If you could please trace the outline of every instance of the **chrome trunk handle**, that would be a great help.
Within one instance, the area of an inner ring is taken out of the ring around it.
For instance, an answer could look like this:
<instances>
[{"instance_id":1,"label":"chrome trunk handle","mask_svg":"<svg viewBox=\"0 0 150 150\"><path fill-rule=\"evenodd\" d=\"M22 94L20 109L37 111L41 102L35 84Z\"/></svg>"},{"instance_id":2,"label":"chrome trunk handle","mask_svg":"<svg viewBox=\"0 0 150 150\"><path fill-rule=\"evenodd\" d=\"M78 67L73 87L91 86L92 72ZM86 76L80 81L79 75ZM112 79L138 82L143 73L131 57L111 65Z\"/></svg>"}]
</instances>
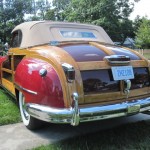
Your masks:
<instances>
[{"instance_id":1,"label":"chrome trunk handle","mask_svg":"<svg viewBox=\"0 0 150 150\"><path fill-rule=\"evenodd\" d=\"M126 80L124 80L124 92L126 95L126 97L127 99L130 92L131 85L131 81L128 79Z\"/></svg>"}]
</instances>

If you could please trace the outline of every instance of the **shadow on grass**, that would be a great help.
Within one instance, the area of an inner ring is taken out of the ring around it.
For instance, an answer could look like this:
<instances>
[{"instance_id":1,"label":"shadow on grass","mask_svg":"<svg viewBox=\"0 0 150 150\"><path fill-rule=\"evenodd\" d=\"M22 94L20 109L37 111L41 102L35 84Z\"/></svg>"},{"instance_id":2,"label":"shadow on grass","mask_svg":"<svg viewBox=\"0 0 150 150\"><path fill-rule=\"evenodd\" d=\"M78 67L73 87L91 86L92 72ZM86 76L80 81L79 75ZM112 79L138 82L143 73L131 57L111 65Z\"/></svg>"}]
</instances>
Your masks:
<instances>
[{"instance_id":1,"label":"shadow on grass","mask_svg":"<svg viewBox=\"0 0 150 150\"><path fill-rule=\"evenodd\" d=\"M142 122L133 123L119 126L114 128L96 132L82 136L80 136L62 141L58 143L53 144L46 147L43 146L39 148L34 149L37 150L131 150L129 149L149 150L150 148L150 123L149 121L145 122L146 121L140 121Z\"/></svg>"}]
</instances>

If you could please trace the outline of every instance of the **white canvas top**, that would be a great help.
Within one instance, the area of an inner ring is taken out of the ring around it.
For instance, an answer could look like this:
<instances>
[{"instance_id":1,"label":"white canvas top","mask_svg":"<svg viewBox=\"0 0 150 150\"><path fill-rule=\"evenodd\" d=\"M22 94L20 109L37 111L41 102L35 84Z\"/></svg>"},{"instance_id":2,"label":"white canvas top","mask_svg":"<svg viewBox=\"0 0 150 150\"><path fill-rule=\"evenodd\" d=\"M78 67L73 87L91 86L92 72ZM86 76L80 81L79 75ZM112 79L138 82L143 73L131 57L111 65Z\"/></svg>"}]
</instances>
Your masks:
<instances>
[{"instance_id":1,"label":"white canvas top","mask_svg":"<svg viewBox=\"0 0 150 150\"><path fill-rule=\"evenodd\" d=\"M96 41L108 43L113 44L112 40L110 38L107 34L103 29L103 28L98 26L85 24L75 23L62 22L42 21L32 21L30 22L26 22L19 25L15 27L12 33L18 30L20 30L22 33L22 39L21 43L20 48L24 48L29 47L40 45L47 44L54 41L62 42L69 41Z\"/></svg>"}]
</instances>

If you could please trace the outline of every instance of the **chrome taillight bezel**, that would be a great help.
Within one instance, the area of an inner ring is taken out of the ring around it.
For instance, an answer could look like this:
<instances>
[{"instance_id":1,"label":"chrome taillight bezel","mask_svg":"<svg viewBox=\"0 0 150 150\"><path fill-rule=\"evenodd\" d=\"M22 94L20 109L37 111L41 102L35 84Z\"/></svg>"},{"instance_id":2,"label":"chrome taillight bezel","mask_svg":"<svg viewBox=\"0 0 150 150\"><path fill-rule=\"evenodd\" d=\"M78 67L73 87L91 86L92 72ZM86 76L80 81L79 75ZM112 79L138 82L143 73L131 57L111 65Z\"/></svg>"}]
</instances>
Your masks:
<instances>
[{"instance_id":1,"label":"chrome taillight bezel","mask_svg":"<svg viewBox=\"0 0 150 150\"><path fill-rule=\"evenodd\" d=\"M75 79L75 70L73 66L67 63L63 63L62 66L62 67L64 71L68 82L72 83Z\"/></svg>"}]
</instances>

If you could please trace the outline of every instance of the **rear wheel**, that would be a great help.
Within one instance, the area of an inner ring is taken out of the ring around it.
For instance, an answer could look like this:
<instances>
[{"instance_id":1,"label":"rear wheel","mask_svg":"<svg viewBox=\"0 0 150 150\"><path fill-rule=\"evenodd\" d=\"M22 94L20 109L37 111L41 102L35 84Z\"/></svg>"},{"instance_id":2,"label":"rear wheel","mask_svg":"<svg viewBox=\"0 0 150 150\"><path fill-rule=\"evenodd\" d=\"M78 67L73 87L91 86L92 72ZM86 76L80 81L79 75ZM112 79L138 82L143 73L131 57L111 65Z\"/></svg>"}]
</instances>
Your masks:
<instances>
[{"instance_id":1,"label":"rear wheel","mask_svg":"<svg viewBox=\"0 0 150 150\"><path fill-rule=\"evenodd\" d=\"M33 130L41 127L43 122L29 115L29 114L26 109L25 98L22 92L19 92L19 104L20 112L22 119L22 120L24 124L28 129Z\"/></svg>"}]
</instances>

